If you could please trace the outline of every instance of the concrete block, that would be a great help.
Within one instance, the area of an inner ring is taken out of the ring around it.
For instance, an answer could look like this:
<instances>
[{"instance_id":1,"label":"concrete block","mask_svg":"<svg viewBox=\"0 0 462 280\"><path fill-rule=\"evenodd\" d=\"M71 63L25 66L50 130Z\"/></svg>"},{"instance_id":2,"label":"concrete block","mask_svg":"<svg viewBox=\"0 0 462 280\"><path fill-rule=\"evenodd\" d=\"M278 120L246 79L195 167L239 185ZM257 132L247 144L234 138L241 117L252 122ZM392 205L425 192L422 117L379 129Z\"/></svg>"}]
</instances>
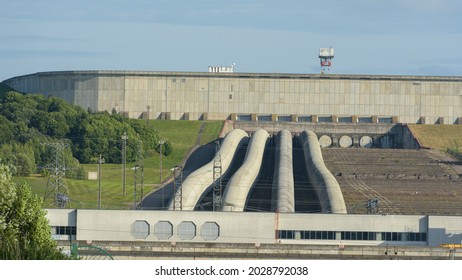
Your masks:
<instances>
[{"instance_id":1,"label":"concrete block","mask_svg":"<svg viewBox=\"0 0 462 280\"><path fill-rule=\"evenodd\" d=\"M257 121L257 115L255 114L251 114L251 121L255 121L253 122Z\"/></svg>"},{"instance_id":2,"label":"concrete block","mask_svg":"<svg viewBox=\"0 0 462 280\"><path fill-rule=\"evenodd\" d=\"M291 114L291 122L297 122L298 120L298 116L293 114L292 116Z\"/></svg>"},{"instance_id":3,"label":"concrete block","mask_svg":"<svg viewBox=\"0 0 462 280\"><path fill-rule=\"evenodd\" d=\"M272 122L276 122L277 120L277 115L275 114L271 114L271 120Z\"/></svg>"}]
</instances>

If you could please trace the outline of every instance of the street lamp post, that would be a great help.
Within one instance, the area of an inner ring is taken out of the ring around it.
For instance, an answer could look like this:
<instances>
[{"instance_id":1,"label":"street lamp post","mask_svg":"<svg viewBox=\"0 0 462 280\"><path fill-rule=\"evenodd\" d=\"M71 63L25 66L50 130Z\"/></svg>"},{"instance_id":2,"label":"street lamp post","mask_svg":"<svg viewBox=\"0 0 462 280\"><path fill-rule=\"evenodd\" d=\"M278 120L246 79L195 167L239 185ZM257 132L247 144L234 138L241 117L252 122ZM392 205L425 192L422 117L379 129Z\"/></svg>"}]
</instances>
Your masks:
<instances>
[{"instance_id":1,"label":"street lamp post","mask_svg":"<svg viewBox=\"0 0 462 280\"><path fill-rule=\"evenodd\" d=\"M101 175L102 170L101 168L101 164L104 163L104 157L103 159L101 154L99 155L98 166L98 209L101 210L101 181L102 173Z\"/></svg>"},{"instance_id":2,"label":"street lamp post","mask_svg":"<svg viewBox=\"0 0 462 280\"><path fill-rule=\"evenodd\" d=\"M160 173L160 184L162 181L162 148L165 142L163 139L160 139L159 142L159 157L160 165L159 163Z\"/></svg>"}]
</instances>

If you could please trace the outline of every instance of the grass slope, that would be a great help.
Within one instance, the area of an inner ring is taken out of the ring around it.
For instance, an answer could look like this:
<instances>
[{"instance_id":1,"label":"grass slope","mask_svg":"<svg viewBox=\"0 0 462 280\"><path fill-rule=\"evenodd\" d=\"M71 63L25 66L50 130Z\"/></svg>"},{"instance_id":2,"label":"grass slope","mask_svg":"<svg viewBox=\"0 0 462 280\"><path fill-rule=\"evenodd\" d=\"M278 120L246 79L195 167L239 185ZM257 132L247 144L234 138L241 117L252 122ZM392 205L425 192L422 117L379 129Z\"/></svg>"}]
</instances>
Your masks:
<instances>
[{"instance_id":1,"label":"grass slope","mask_svg":"<svg viewBox=\"0 0 462 280\"><path fill-rule=\"evenodd\" d=\"M151 120L164 141L171 141L173 148L172 154L167 157L162 157L162 181L171 175L170 169L174 166L180 164L184 156L191 148L195 146L202 121L180 121L158 120ZM124 197L123 192L123 168L121 164L103 164L101 173L102 205L102 209L132 209L134 204L134 174L132 168L135 163L127 163L126 182L126 192ZM77 208L94 209L98 207L98 180L78 180L66 179L71 199L71 208ZM160 181L160 157L158 153L154 153L144 159L144 195L158 187ZM47 178L34 176L32 177L15 177L14 181L18 183L27 182L31 188L33 192L40 196L45 194L47 183ZM218 137L223 124L223 121L206 121L200 143L202 145L214 140ZM88 164L84 166L86 172L96 172L98 168L97 164Z\"/></svg>"},{"instance_id":2,"label":"grass slope","mask_svg":"<svg viewBox=\"0 0 462 280\"><path fill-rule=\"evenodd\" d=\"M462 125L425 125L409 124L408 126L412 132L414 136L418 139L423 146L439 150L445 150L448 148L453 148L462 151Z\"/></svg>"}]
</instances>

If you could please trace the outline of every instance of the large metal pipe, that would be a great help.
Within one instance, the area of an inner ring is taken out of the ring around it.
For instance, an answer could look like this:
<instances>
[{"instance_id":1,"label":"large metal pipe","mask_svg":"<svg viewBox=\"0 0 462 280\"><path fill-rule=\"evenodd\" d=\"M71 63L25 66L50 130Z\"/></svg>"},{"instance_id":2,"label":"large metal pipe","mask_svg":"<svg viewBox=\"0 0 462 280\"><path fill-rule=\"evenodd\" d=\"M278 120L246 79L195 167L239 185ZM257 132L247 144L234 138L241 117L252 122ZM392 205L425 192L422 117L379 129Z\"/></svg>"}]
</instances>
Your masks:
<instances>
[{"instance_id":1,"label":"large metal pipe","mask_svg":"<svg viewBox=\"0 0 462 280\"><path fill-rule=\"evenodd\" d=\"M273 179L272 200L272 211L280 213L289 213L295 211L294 186L292 151L292 134L287 130L281 130L275 137L276 144L275 155L275 167Z\"/></svg>"},{"instance_id":2,"label":"large metal pipe","mask_svg":"<svg viewBox=\"0 0 462 280\"><path fill-rule=\"evenodd\" d=\"M214 161L212 161L203 166L192 173L182 182L182 210L193 210L199 201L213 183L213 165ZM248 137L247 133L240 129L234 129L226 135L219 151L221 157L222 175L226 173L231 164L235 154L238 148L245 143L245 141ZM173 210L174 202L174 196L170 201L168 208L169 210Z\"/></svg>"},{"instance_id":3,"label":"large metal pipe","mask_svg":"<svg viewBox=\"0 0 462 280\"><path fill-rule=\"evenodd\" d=\"M223 198L223 211L244 211L247 198L252 186L257 179L260 171L263 156L267 140L269 137L269 133L262 129L258 129L251 138L244 161L242 165L231 178L227 185Z\"/></svg>"},{"instance_id":4,"label":"large metal pipe","mask_svg":"<svg viewBox=\"0 0 462 280\"><path fill-rule=\"evenodd\" d=\"M340 187L337 181L330 171L325 167L321 151L319 142L315 133L311 131L307 130L300 133L299 140L303 147L305 158L307 171L309 179L315 190L318 196L323 214L324 213L334 213L338 214L343 213L347 213L345 204Z\"/></svg>"}]
</instances>

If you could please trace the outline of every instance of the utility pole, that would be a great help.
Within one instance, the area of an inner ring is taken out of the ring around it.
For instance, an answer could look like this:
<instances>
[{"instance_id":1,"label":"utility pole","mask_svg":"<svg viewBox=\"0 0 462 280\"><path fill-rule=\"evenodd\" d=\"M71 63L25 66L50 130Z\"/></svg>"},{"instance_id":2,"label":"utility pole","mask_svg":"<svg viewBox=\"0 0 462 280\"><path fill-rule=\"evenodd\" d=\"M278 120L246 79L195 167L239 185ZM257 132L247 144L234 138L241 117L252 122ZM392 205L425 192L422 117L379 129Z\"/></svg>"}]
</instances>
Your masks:
<instances>
[{"instance_id":1,"label":"utility pole","mask_svg":"<svg viewBox=\"0 0 462 280\"><path fill-rule=\"evenodd\" d=\"M144 172L144 166L143 153L142 142L143 141L139 140L138 145L136 156L136 161L134 169L134 208L135 210L140 208L142 203L143 195Z\"/></svg>"},{"instance_id":2,"label":"utility pole","mask_svg":"<svg viewBox=\"0 0 462 280\"><path fill-rule=\"evenodd\" d=\"M103 159L101 154L99 155L98 166L98 209L101 210L101 176L102 178L101 170L102 172L101 164L104 163L104 157Z\"/></svg>"},{"instance_id":3,"label":"utility pole","mask_svg":"<svg viewBox=\"0 0 462 280\"><path fill-rule=\"evenodd\" d=\"M160 183L162 183L162 148L165 142L163 139L160 139L159 142L159 158L160 156L159 160L160 164L159 162L160 170Z\"/></svg>"},{"instance_id":4,"label":"utility pole","mask_svg":"<svg viewBox=\"0 0 462 280\"><path fill-rule=\"evenodd\" d=\"M64 208L69 205L70 199L68 190L67 186L65 182L65 163L64 152L68 144L64 142L46 143L46 145L53 149L54 159L54 163L49 165L48 165L46 169L50 170L48 181L44 196L44 201L47 201L48 197L52 196L54 201L53 206L59 208Z\"/></svg>"},{"instance_id":5,"label":"utility pole","mask_svg":"<svg viewBox=\"0 0 462 280\"><path fill-rule=\"evenodd\" d=\"M123 196L125 196L126 192L126 145L128 137L126 134L125 130L122 136L122 155L123 173Z\"/></svg>"}]
</instances>

